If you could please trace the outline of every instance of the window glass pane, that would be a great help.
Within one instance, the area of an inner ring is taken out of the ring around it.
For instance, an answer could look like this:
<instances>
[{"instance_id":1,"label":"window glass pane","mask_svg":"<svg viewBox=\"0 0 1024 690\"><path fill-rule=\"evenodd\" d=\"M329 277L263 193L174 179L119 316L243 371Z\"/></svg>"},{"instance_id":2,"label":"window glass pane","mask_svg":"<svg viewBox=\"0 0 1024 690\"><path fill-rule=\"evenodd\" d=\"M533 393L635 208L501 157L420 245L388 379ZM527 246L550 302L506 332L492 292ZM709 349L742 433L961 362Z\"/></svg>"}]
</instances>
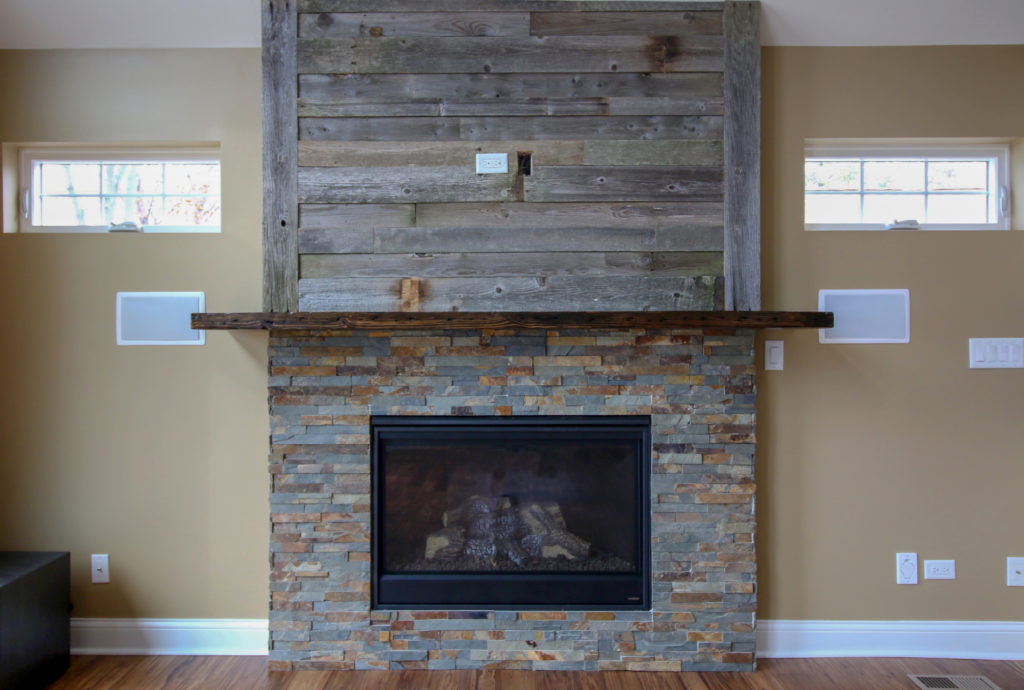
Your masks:
<instances>
[{"instance_id":1,"label":"window glass pane","mask_svg":"<svg viewBox=\"0 0 1024 690\"><path fill-rule=\"evenodd\" d=\"M103 191L104 195L125 194L163 194L163 173L161 164L124 163L126 164L107 164L103 166Z\"/></svg>"},{"instance_id":2,"label":"window glass pane","mask_svg":"<svg viewBox=\"0 0 1024 690\"><path fill-rule=\"evenodd\" d=\"M220 201L218 197L192 197L186 198L168 199L167 204L168 208L166 216L161 224L176 226L204 226L220 224Z\"/></svg>"},{"instance_id":3,"label":"window glass pane","mask_svg":"<svg viewBox=\"0 0 1024 690\"><path fill-rule=\"evenodd\" d=\"M890 223L896 220L902 220L915 219L922 223L925 215L924 195L884 194L874 194L864 196L864 223Z\"/></svg>"},{"instance_id":4,"label":"window glass pane","mask_svg":"<svg viewBox=\"0 0 1024 690\"><path fill-rule=\"evenodd\" d=\"M923 191L925 179L925 166L923 161L864 161L864 187L866 191Z\"/></svg>"},{"instance_id":5,"label":"window glass pane","mask_svg":"<svg viewBox=\"0 0 1024 690\"><path fill-rule=\"evenodd\" d=\"M102 224L133 222L140 226L155 225L159 223L163 215L163 197L105 197L104 202L104 220Z\"/></svg>"},{"instance_id":6,"label":"window glass pane","mask_svg":"<svg viewBox=\"0 0 1024 690\"><path fill-rule=\"evenodd\" d=\"M104 225L100 206L100 201L98 197L65 197L42 197L40 201L40 225L48 226Z\"/></svg>"},{"instance_id":7,"label":"window glass pane","mask_svg":"<svg viewBox=\"0 0 1024 690\"><path fill-rule=\"evenodd\" d=\"M100 167L96 164L82 163L61 163L40 163L40 176L41 188L39 192L44 195L57 194L99 194Z\"/></svg>"},{"instance_id":8,"label":"window glass pane","mask_svg":"<svg viewBox=\"0 0 1024 690\"><path fill-rule=\"evenodd\" d=\"M855 194L840 195L836 194L807 194L805 198L805 223L860 223L860 196Z\"/></svg>"},{"instance_id":9,"label":"window glass pane","mask_svg":"<svg viewBox=\"0 0 1024 690\"><path fill-rule=\"evenodd\" d=\"M997 192L1010 182L1004 178L1008 171L1009 146L1004 144L978 145L965 141L933 142L864 141L862 145L851 141L810 145L805 150L805 223L811 226L860 226L871 229L900 220L916 220L924 227L939 225L950 227L1008 229L1009 221L997 207Z\"/></svg>"},{"instance_id":10,"label":"window glass pane","mask_svg":"<svg viewBox=\"0 0 1024 690\"><path fill-rule=\"evenodd\" d=\"M817 161L805 161L805 191L858 191L860 187L860 162L847 160Z\"/></svg>"},{"instance_id":11,"label":"window glass pane","mask_svg":"<svg viewBox=\"0 0 1024 690\"><path fill-rule=\"evenodd\" d=\"M977 195L971 194L943 195L929 195L927 223L973 223L988 223L988 202L987 195L981 194Z\"/></svg>"},{"instance_id":12,"label":"window glass pane","mask_svg":"<svg viewBox=\"0 0 1024 690\"><path fill-rule=\"evenodd\" d=\"M219 165L207 164L188 163L186 164L167 164L166 169L166 194L220 194L220 174Z\"/></svg>"},{"instance_id":13,"label":"window glass pane","mask_svg":"<svg viewBox=\"0 0 1024 690\"><path fill-rule=\"evenodd\" d=\"M989 165L987 161L929 161L928 184L930 191L976 191L983 192L987 191L989 172Z\"/></svg>"}]
</instances>

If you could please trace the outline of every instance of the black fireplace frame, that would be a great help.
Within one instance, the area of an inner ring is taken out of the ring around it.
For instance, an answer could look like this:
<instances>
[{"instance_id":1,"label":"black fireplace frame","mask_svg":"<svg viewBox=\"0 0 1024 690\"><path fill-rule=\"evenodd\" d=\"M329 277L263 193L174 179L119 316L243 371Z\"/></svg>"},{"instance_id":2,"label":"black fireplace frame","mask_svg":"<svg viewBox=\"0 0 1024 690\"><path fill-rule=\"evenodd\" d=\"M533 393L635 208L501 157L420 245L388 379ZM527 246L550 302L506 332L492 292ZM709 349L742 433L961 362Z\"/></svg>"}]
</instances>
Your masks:
<instances>
[{"instance_id":1,"label":"black fireplace frame","mask_svg":"<svg viewBox=\"0 0 1024 690\"><path fill-rule=\"evenodd\" d=\"M373 609L395 610L651 610L650 500L651 462L651 418L645 415L543 416L503 417L434 417L373 415L370 419L372 472L371 561L371 601ZM636 523L638 527L637 570L631 573L483 573L469 572L447 573L405 573L383 572L382 532L385 518L383 514L383 463L379 455L382 440L425 433L444 435L457 428L471 429L478 434L525 428L541 429L545 432L603 434L610 438L635 440L637 447L637 482Z\"/></svg>"}]
</instances>

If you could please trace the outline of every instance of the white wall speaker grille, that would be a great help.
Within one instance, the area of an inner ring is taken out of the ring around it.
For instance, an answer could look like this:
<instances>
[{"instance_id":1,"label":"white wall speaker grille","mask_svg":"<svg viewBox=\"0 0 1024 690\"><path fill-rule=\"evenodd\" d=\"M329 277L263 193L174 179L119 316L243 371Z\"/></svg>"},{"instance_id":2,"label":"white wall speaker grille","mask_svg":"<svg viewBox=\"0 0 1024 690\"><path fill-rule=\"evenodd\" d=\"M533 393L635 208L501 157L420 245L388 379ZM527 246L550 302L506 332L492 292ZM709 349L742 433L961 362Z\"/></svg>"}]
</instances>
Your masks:
<instances>
[{"instance_id":1,"label":"white wall speaker grille","mask_svg":"<svg viewBox=\"0 0 1024 690\"><path fill-rule=\"evenodd\" d=\"M819 329L819 342L824 343L909 343L910 336L909 289L855 289L851 290L819 290L818 306L820 311L834 312L834 327L829 329Z\"/></svg>"},{"instance_id":2,"label":"white wall speaker grille","mask_svg":"<svg viewBox=\"0 0 1024 690\"><path fill-rule=\"evenodd\" d=\"M118 292L116 302L116 337L118 345L203 345L205 341L205 330L191 330L191 313L205 311L205 294L201 292Z\"/></svg>"}]
</instances>

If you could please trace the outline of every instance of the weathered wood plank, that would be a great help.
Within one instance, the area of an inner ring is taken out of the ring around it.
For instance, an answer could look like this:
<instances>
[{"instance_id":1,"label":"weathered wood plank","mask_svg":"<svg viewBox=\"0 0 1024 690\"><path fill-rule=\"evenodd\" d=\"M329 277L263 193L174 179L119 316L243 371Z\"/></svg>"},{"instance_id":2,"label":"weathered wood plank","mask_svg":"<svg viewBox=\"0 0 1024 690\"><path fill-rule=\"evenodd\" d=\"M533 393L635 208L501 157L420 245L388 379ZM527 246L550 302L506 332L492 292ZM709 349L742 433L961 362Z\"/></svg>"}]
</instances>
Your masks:
<instances>
[{"instance_id":1,"label":"weathered wood plank","mask_svg":"<svg viewBox=\"0 0 1024 690\"><path fill-rule=\"evenodd\" d=\"M583 165L604 166L622 165L633 166L660 166L665 165L688 166L721 166L724 160L723 141L716 140L661 141L636 140L632 141L588 141L584 143Z\"/></svg>"},{"instance_id":2,"label":"weathered wood plank","mask_svg":"<svg viewBox=\"0 0 1024 690\"><path fill-rule=\"evenodd\" d=\"M724 168L727 172L725 188L725 288L726 310L760 310L760 3L728 1L724 7L724 31L727 40L725 82L726 107L725 124Z\"/></svg>"},{"instance_id":3,"label":"weathered wood plank","mask_svg":"<svg viewBox=\"0 0 1024 690\"><path fill-rule=\"evenodd\" d=\"M608 98L608 114L615 116L634 115L721 115L724 111L724 98L720 96L708 97L692 96L688 97L640 98Z\"/></svg>"},{"instance_id":4,"label":"weathered wood plank","mask_svg":"<svg viewBox=\"0 0 1024 690\"><path fill-rule=\"evenodd\" d=\"M295 56L296 14L294 0L262 0L263 127L263 306L266 311L294 311L298 305L297 284L298 277L296 183L297 152Z\"/></svg>"},{"instance_id":5,"label":"weathered wood plank","mask_svg":"<svg viewBox=\"0 0 1024 690\"><path fill-rule=\"evenodd\" d=\"M298 132L300 139L317 140L347 140L351 141L364 140L394 141L401 140L454 141L461 139L459 118L399 117L391 118L299 118Z\"/></svg>"},{"instance_id":6,"label":"weathered wood plank","mask_svg":"<svg viewBox=\"0 0 1024 690\"><path fill-rule=\"evenodd\" d=\"M367 254L308 254L300 256L300 277L305 278L362 277L400 277L413 275L423 277L535 277L581 275L643 275L668 276L722 275L722 252L527 252L523 253Z\"/></svg>"},{"instance_id":7,"label":"weathered wood plank","mask_svg":"<svg viewBox=\"0 0 1024 690\"><path fill-rule=\"evenodd\" d=\"M724 48L721 36L604 36L600 37L458 38L392 38L298 39L297 60L299 73L482 73L557 72L692 72L722 71Z\"/></svg>"},{"instance_id":8,"label":"weathered wood plank","mask_svg":"<svg viewBox=\"0 0 1024 690\"><path fill-rule=\"evenodd\" d=\"M479 175L470 166L439 166L435 167L368 167L342 168L308 167L298 168L298 199L300 203L367 203L376 204L445 201L511 201L516 172L514 166L508 173Z\"/></svg>"},{"instance_id":9,"label":"weathered wood plank","mask_svg":"<svg viewBox=\"0 0 1024 690\"><path fill-rule=\"evenodd\" d=\"M681 227L640 229L626 228L579 229L556 232L549 228L519 228L498 234L491 228L380 228L372 230L374 238L373 253L432 253L451 252L480 253L503 252L564 252L579 251L582 246L593 252L700 251L721 251L723 240L720 229L685 226ZM337 229L323 231L325 236L337 237L339 246L347 246L353 242L348 237L355 235L361 237L366 233L366 229ZM328 253L339 253L351 250L336 249L324 240Z\"/></svg>"},{"instance_id":10,"label":"weathered wood plank","mask_svg":"<svg viewBox=\"0 0 1024 690\"><path fill-rule=\"evenodd\" d=\"M299 230L310 228L351 227L411 227L415 225L415 204L372 204L357 203L353 204L303 204L299 206Z\"/></svg>"},{"instance_id":11,"label":"weathered wood plank","mask_svg":"<svg viewBox=\"0 0 1024 690\"><path fill-rule=\"evenodd\" d=\"M721 1L627 0L433 0L427 4L419 0L299 0L299 11L303 13L322 12L426 12L449 11L553 11L557 12L616 11L638 12L643 11L721 11Z\"/></svg>"},{"instance_id":12,"label":"weathered wood plank","mask_svg":"<svg viewBox=\"0 0 1024 690\"><path fill-rule=\"evenodd\" d=\"M581 115L598 116L615 115L619 116L638 115L721 115L724 110L724 100L722 96L698 97L636 98L536 98L521 100L484 99L463 101L434 99L415 99L399 101L352 99L325 101L299 99L297 114L301 117L376 117L443 116L566 116Z\"/></svg>"},{"instance_id":13,"label":"weathered wood plank","mask_svg":"<svg viewBox=\"0 0 1024 690\"><path fill-rule=\"evenodd\" d=\"M330 102L313 101L299 98L297 105L297 114L301 117L435 117L443 115L441 99L401 100L378 100L370 102L360 99L342 100Z\"/></svg>"},{"instance_id":14,"label":"weathered wood plank","mask_svg":"<svg viewBox=\"0 0 1024 690\"><path fill-rule=\"evenodd\" d=\"M716 308L716 279L712 277L639 277L635 276L561 277L546 278L433 278L421 280L420 310L425 311L572 311L633 309L644 310L710 310ZM352 278L347 279L303 279L299 281L300 311L401 311L401 278Z\"/></svg>"},{"instance_id":15,"label":"weathered wood plank","mask_svg":"<svg viewBox=\"0 0 1024 690\"><path fill-rule=\"evenodd\" d=\"M317 141L305 140L298 143L298 160L300 166L365 166L369 167L410 165L423 166L475 166L475 153L502 153L531 152L534 165L583 165L584 141L550 141L538 146L536 141L470 142L423 142L401 141L390 142L342 141Z\"/></svg>"},{"instance_id":16,"label":"weathered wood plank","mask_svg":"<svg viewBox=\"0 0 1024 690\"><path fill-rule=\"evenodd\" d=\"M631 201L721 201L723 193L722 170L716 167L703 166L553 166L536 169L532 175L524 179L525 200L532 202Z\"/></svg>"},{"instance_id":17,"label":"weathered wood plank","mask_svg":"<svg viewBox=\"0 0 1024 690\"><path fill-rule=\"evenodd\" d=\"M551 312L423 312L413 313L391 312L363 313L336 312L254 313L197 313L192 315L192 328L212 330L272 330L279 329L346 330L357 329L380 330L491 329L512 328L544 330L578 328L607 329L662 328L827 328L834 327L834 315L830 312L745 311L741 312L713 311L613 311Z\"/></svg>"},{"instance_id":18,"label":"weathered wood plank","mask_svg":"<svg viewBox=\"0 0 1024 690\"><path fill-rule=\"evenodd\" d=\"M497 102L493 99L470 101L454 101L435 99L396 101L368 101L361 99L351 99L329 102L300 100L298 104L298 115L304 117L386 117L409 116L558 116L581 115L609 115L611 106L607 98L538 98L521 101ZM685 104L665 114L692 114L684 111L693 111L695 115L707 112L707 100L700 103ZM634 100L619 102L619 110L637 110ZM652 109L659 109L653 98ZM628 111L618 114L633 114Z\"/></svg>"},{"instance_id":19,"label":"weathered wood plank","mask_svg":"<svg viewBox=\"0 0 1024 690\"><path fill-rule=\"evenodd\" d=\"M299 97L310 102L330 102L348 99L377 100L385 93L390 100L413 99L446 99L452 101L519 101L532 98L639 98L710 99L723 97L722 73L634 73L442 74L305 74L299 76Z\"/></svg>"},{"instance_id":20,"label":"weathered wood plank","mask_svg":"<svg viewBox=\"0 0 1024 690\"><path fill-rule=\"evenodd\" d=\"M559 140L694 139L722 139L722 116L682 116L568 117L522 117L360 118L301 118L299 122L300 137L309 140L371 141L400 141L417 140L440 141Z\"/></svg>"},{"instance_id":21,"label":"weathered wood plank","mask_svg":"<svg viewBox=\"0 0 1024 690\"><path fill-rule=\"evenodd\" d=\"M631 117L578 117L542 118L521 117L517 118L460 118L460 135L462 139L535 139L539 140L578 139L714 139L721 138L723 118L716 116L684 116L680 117L660 116L647 117L635 116Z\"/></svg>"},{"instance_id":22,"label":"weathered wood plank","mask_svg":"<svg viewBox=\"0 0 1024 690\"><path fill-rule=\"evenodd\" d=\"M298 250L299 254L369 253L374 251L374 237L373 230L363 227L356 226L339 228L300 228L298 235Z\"/></svg>"},{"instance_id":23,"label":"weathered wood plank","mask_svg":"<svg viewBox=\"0 0 1024 690\"><path fill-rule=\"evenodd\" d=\"M530 34L530 16L528 12L512 13L480 12L428 12L406 13L332 13L304 14L299 16L299 37L304 38L376 37L420 37L424 36L443 37L472 36L525 36Z\"/></svg>"},{"instance_id":24,"label":"weathered wood plank","mask_svg":"<svg viewBox=\"0 0 1024 690\"><path fill-rule=\"evenodd\" d=\"M722 12L707 11L703 12L636 12L632 11L616 12L578 12L546 12L533 14L531 20L531 32L535 35L625 35L630 34L663 36L668 35L718 35L722 33Z\"/></svg>"},{"instance_id":25,"label":"weathered wood plank","mask_svg":"<svg viewBox=\"0 0 1024 690\"><path fill-rule=\"evenodd\" d=\"M448 228L500 229L502 237L520 233L527 228L570 231L574 230L593 231L604 229L619 229L634 233L641 230L688 228L701 229L722 236L723 208L722 203L684 203L676 202L652 204L636 203L514 203L450 204L446 203L416 205L416 224L421 227ZM722 248L720 239L716 248Z\"/></svg>"},{"instance_id":26,"label":"weathered wood plank","mask_svg":"<svg viewBox=\"0 0 1024 690\"><path fill-rule=\"evenodd\" d=\"M571 116L575 115L592 116L605 116L610 114L610 106L607 98L537 98L525 100L497 103L496 99L472 101L443 101L441 107L442 115L449 116Z\"/></svg>"}]
</instances>

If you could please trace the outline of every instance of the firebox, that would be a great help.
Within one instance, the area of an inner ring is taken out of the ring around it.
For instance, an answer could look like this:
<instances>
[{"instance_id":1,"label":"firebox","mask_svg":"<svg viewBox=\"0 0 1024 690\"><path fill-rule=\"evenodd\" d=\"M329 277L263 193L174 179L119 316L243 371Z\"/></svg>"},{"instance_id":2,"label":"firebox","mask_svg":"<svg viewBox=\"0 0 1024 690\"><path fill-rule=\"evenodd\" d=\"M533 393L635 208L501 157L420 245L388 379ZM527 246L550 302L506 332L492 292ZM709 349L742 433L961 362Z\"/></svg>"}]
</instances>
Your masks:
<instances>
[{"instance_id":1,"label":"firebox","mask_svg":"<svg viewBox=\"0 0 1024 690\"><path fill-rule=\"evenodd\" d=\"M645 610L650 607L649 544L650 418L641 416L539 417L375 417L371 418L374 488L372 542L373 606L382 609L461 609L532 608Z\"/></svg>"}]
</instances>

